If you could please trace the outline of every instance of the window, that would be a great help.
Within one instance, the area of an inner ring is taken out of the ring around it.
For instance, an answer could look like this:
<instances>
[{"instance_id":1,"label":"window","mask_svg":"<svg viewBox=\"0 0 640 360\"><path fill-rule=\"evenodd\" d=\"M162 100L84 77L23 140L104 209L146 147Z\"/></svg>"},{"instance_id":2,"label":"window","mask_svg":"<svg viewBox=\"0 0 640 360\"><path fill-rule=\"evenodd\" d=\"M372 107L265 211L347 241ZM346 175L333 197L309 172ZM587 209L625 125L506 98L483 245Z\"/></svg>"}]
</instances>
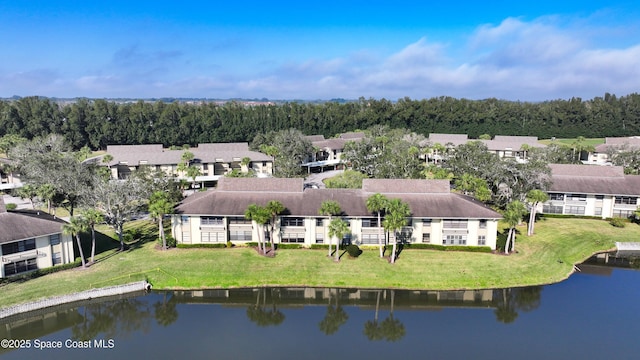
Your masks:
<instances>
[{"instance_id":1,"label":"window","mask_svg":"<svg viewBox=\"0 0 640 360\"><path fill-rule=\"evenodd\" d=\"M368 227L377 227L377 218L363 218L362 221L362 226L363 228Z\"/></svg>"},{"instance_id":2,"label":"window","mask_svg":"<svg viewBox=\"0 0 640 360\"><path fill-rule=\"evenodd\" d=\"M430 233L423 233L422 238L422 242L424 243L428 243L432 242L430 240Z\"/></svg>"},{"instance_id":3,"label":"window","mask_svg":"<svg viewBox=\"0 0 640 360\"><path fill-rule=\"evenodd\" d=\"M583 206L571 206L567 205L565 208L565 213L568 214L582 215L585 214L585 207Z\"/></svg>"},{"instance_id":4,"label":"window","mask_svg":"<svg viewBox=\"0 0 640 360\"><path fill-rule=\"evenodd\" d=\"M637 205L637 197L631 197L621 196L615 198L615 204L635 205Z\"/></svg>"},{"instance_id":5,"label":"window","mask_svg":"<svg viewBox=\"0 0 640 360\"><path fill-rule=\"evenodd\" d=\"M566 200L569 201L586 201L586 194L568 194Z\"/></svg>"},{"instance_id":6,"label":"window","mask_svg":"<svg viewBox=\"0 0 640 360\"><path fill-rule=\"evenodd\" d=\"M224 219L221 217L214 217L204 216L202 217L201 218L201 225L204 226L220 226L224 225Z\"/></svg>"},{"instance_id":7,"label":"window","mask_svg":"<svg viewBox=\"0 0 640 360\"><path fill-rule=\"evenodd\" d=\"M182 232L182 242L186 242L187 243L191 241L190 238L190 233L188 232Z\"/></svg>"},{"instance_id":8,"label":"window","mask_svg":"<svg viewBox=\"0 0 640 360\"><path fill-rule=\"evenodd\" d=\"M378 244L378 234L362 234L361 237L361 243L364 244Z\"/></svg>"},{"instance_id":9,"label":"window","mask_svg":"<svg viewBox=\"0 0 640 360\"><path fill-rule=\"evenodd\" d=\"M324 234L322 233L316 233L316 243L320 244L324 243Z\"/></svg>"},{"instance_id":10,"label":"window","mask_svg":"<svg viewBox=\"0 0 640 360\"><path fill-rule=\"evenodd\" d=\"M298 217L284 217L283 219L282 217L282 222L281 226L304 226L304 218Z\"/></svg>"},{"instance_id":11,"label":"window","mask_svg":"<svg viewBox=\"0 0 640 360\"><path fill-rule=\"evenodd\" d=\"M4 270L5 276L8 276L18 274L24 272L38 269L37 265L36 258L32 258L30 259L22 260L10 263L4 265Z\"/></svg>"},{"instance_id":12,"label":"window","mask_svg":"<svg viewBox=\"0 0 640 360\"><path fill-rule=\"evenodd\" d=\"M324 219L322 218L316 218L316 226L318 227L322 227L324 222Z\"/></svg>"},{"instance_id":13,"label":"window","mask_svg":"<svg viewBox=\"0 0 640 360\"><path fill-rule=\"evenodd\" d=\"M563 206L556 206L548 204L544 204L543 207L543 213L552 214L562 214L563 212Z\"/></svg>"},{"instance_id":14,"label":"window","mask_svg":"<svg viewBox=\"0 0 640 360\"><path fill-rule=\"evenodd\" d=\"M443 227L446 228L453 229L451 228L460 229L466 229L467 227L467 220L454 220L448 219L450 220L444 220Z\"/></svg>"},{"instance_id":15,"label":"window","mask_svg":"<svg viewBox=\"0 0 640 360\"><path fill-rule=\"evenodd\" d=\"M252 232L250 231L230 231L229 234L229 240L232 241L251 241L252 239Z\"/></svg>"},{"instance_id":16,"label":"window","mask_svg":"<svg viewBox=\"0 0 640 360\"><path fill-rule=\"evenodd\" d=\"M29 239L16 242L5 244L2 245L2 254L7 255L36 249L35 239Z\"/></svg>"},{"instance_id":17,"label":"window","mask_svg":"<svg viewBox=\"0 0 640 360\"><path fill-rule=\"evenodd\" d=\"M54 234L49 236L49 242L51 246L60 244L61 240L60 239L60 234Z\"/></svg>"},{"instance_id":18,"label":"window","mask_svg":"<svg viewBox=\"0 0 640 360\"><path fill-rule=\"evenodd\" d=\"M188 224L189 222L189 217L187 216L181 216L181 223L184 224Z\"/></svg>"},{"instance_id":19,"label":"window","mask_svg":"<svg viewBox=\"0 0 640 360\"><path fill-rule=\"evenodd\" d=\"M614 209L613 212L613 217L624 218L628 218L634 215L635 211L633 210L626 210Z\"/></svg>"},{"instance_id":20,"label":"window","mask_svg":"<svg viewBox=\"0 0 640 360\"><path fill-rule=\"evenodd\" d=\"M479 221L479 228L482 229L486 229L487 225L487 220L483 220L485 219Z\"/></svg>"},{"instance_id":21,"label":"window","mask_svg":"<svg viewBox=\"0 0 640 360\"><path fill-rule=\"evenodd\" d=\"M221 232L202 232L201 235L201 242L224 242L226 241L225 237L225 233L220 231Z\"/></svg>"},{"instance_id":22,"label":"window","mask_svg":"<svg viewBox=\"0 0 640 360\"><path fill-rule=\"evenodd\" d=\"M481 246L486 245L486 237L485 235L481 235L479 236L478 237L478 245Z\"/></svg>"},{"instance_id":23,"label":"window","mask_svg":"<svg viewBox=\"0 0 640 360\"><path fill-rule=\"evenodd\" d=\"M596 195L595 198L597 200L602 201L604 199L604 195Z\"/></svg>"},{"instance_id":24,"label":"window","mask_svg":"<svg viewBox=\"0 0 640 360\"><path fill-rule=\"evenodd\" d=\"M243 217L232 217L230 218L229 219L229 224L238 225L251 225L251 220Z\"/></svg>"},{"instance_id":25,"label":"window","mask_svg":"<svg viewBox=\"0 0 640 360\"><path fill-rule=\"evenodd\" d=\"M61 254L60 252L56 252L52 254L52 261L53 265L61 264L62 263L62 259Z\"/></svg>"},{"instance_id":26,"label":"window","mask_svg":"<svg viewBox=\"0 0 640 360\"><path fill-rule=\"evenodd\" d=\"M282 236L281 242L285 243L304 243L304 233L287 233L285 232Z\"/></svg>"},{"instance_id":27,"label":"window","mask_svg":"<svg viewBox=\"0 0 640 360\"><path fill-rule=\"evenodd\" d=\"M427 227L431 226L432 223L432 219L424 218L422 220L423 226Z\"/></svg>"},{"instance_id":28,"label":"window","mask_svg":"<svg viewBox=\"0 0 640 360\"><path fill-rule=\"evenodd\" d=\"M449 244L450 245L466 245L466 235L456 235L450 234L452 235L446 235L444 239L443 240L443 244L445 245Z\"/></svg>"},{"instance_id":29,"label":"window","mask_svg":"<svg viewBox=\"0 0 640 360\"><path fill-rule=\"evenodd\" d=\"M594 211L594 215L602 215L602 207L596 207Z\"/></svg>"},{"instance_id":30,"label":"window","mask_svg":"<svg viewBox=\"0 0 640 360\"><path fill-rule=\"evenodd\" d=\"M563 201L564 199L564 194L562 193L549 193L549 199L552 200L559 201Z\"/></svg>"}]
</instances>

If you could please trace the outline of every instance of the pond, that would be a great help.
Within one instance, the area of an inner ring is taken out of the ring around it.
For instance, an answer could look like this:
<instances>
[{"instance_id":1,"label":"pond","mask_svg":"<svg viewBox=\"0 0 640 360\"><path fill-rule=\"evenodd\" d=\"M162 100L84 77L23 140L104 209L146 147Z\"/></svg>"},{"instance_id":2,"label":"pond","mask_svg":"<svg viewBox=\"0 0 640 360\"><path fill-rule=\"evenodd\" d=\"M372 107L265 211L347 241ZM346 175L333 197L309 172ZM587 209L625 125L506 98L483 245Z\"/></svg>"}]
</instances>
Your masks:
<instances>
[{"instance_id":1,"label":"pond","mask_svg":"<svg viewBox=\"0 0 640 360\"><path fill-rule=\"evenodd\" d=\"M46 358L53 359L175 358L186 356L197 359L262 359L393 358L397 357L447 359L632 359L640 357L640 271L587 264L563 283L537 287L472 291L421 291L303 288L270 288L168 292L154 292L121 298L105 299L28 314L0 321L0 339L13 339L0 349L0 359ZM18 345L29 348L9 349Z\"/></svg>"}]
</instances>

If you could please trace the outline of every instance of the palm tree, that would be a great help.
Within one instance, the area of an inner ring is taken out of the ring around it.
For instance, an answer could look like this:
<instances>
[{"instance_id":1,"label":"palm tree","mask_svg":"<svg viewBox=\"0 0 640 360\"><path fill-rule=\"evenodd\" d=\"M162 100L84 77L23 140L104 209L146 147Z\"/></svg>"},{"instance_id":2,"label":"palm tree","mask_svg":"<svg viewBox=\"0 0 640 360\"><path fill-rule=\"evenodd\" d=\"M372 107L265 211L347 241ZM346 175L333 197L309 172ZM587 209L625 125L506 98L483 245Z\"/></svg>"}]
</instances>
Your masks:
<instances>
[{"instance_id":1,"label":"palm tree","mask_svg":"<svg viewBox=\"0 0 640 360\"><path fill-rule=\"evenodd\" d=\"M264 233L263 227L269 220L271 216L270 212L264 207L259 206L255 204L250 204L245 211L244 216L248 219L255 221L258 226L258 249L259 253L263 255L265 254L265 250L262 244L261 233Z\"/></svg>"},{"instance_id":2,"label":"palm tree","mask_svg":"<svg viewBox=\"0 0 640 360\"><path fill-rule=\"evenodd\" d=\"M339 241L350 231L349 226L347 222L339 218L334 218L336 219L332 219L329 225L329 234L330 238L336 237L336 244L335 261L338 262L340 257L339 250Z\"/></svg>"},{"instance_id":3,"label":"palm tree","mask_svg":"<svg viewBox=\"0 0 640 360\"><path fill-rule=\"evenodd\" d=\"M322 202L320 209L318 211L319 215L329 216L329 222L332 223L332 217L336 215L340 215L342 212L341 206L338 202L331 200L326 200ZM328 257L331 257L332 253L331 248L331 237L329 243Z\"/></svg>"},{"instance_id":4,"label":"palm tree","mask_svg":"<svg viewBox=\"0 0 640 360\"><path fill-rule=\"evenodd\" d=\"M104 222L104 215L99 211L95 209L87 209L80 214L84 220L91 231L92 241L91 254L90 263L94 263L95 253L96 247L95 226L100 223Z\"/></svg>"},{"instance_id":5,"label":"palm tree","mask_svg":"<svg viewBox=\"0 0 640 360\"><path fill-rule=\"evenodd\" d=\"M271 243L272 253L275 253L275 243L274 234L275 226L277 219L278 215L282 213L285 209L284 205L280 202L275 200L270 200L267 204L265 208L269 214L270 218L270 237Z\"/></svg>"},{"instance_id":6,"label":"palm tree","mask_svg":"<svg viewBox=\"0 0 640 360\"><path fill-rule=\"evenodd\" d=\"M379 305L380 305L381 290L378 290L377 295L376 306L375 311L374 320L370 320L365 323L364 329L364 333L366 337L370 340L381 340L383 336L380 325L378 322Z\"/></svg>"},{"instance_id":7,"label":"palm tree","mask_svg":"<svg viewBox=\"0 0 640 360\"><path fill-rule=\"evenodd\" d=\"M535 189L528 192L526 196L527 201L531 207L529 220L527 234L529 236L533 235L534 231L534 225L537 208L540 203L546 202L549 198L548 194L541 190Z\"/></svg>"},{"instance_id":8,"label":"palm tree","mask_svg":"<svg viewBox=\"0 0 640 360\"><path fill-rule=\"evenodd\" d=\"M521 201L514 200L507 205L506 209L503 214L504 221L508 224L509 228L505 245L505 254L509 254L511 248L511 250L515 249L515 240L516 232L515 228L522 220L523 215L527 212L525 205Z\"/></svg>"},{"instance_id":9,"label":"palm tree","mask_svg":"<svg viewBox=\"0 0 640 360\"><path fill-rule=\"evenodd\" d=\"M368 211L377 213L377 226L379 230L378 238L379 250L379 254L381 258L384 256L384 250L382 241L383 233L381 223L381 213L386 209L388 201L387 197L379 193L375 193L377 194L372 195L367 198L366 204Z\"/></svg>"},{"instance_id":10,"label":"palm tree","mask_svg":"<svg viewBox=\"0 0 640 360\"><path fill-rule=\"evenodd\" d=\"M336 289L336 304L335 309L331 303L331 298L330 296L329 304L327 308L327 312L324 318L318 325L321 331L327 335L331 335L338 331L340 327L348 320L348 315L340 305L339 302L339 289Z\"/></svg>"},{"instance_id":11,"label":"palm tree","mask_svg":"<svg viewBox=\"0 0 640 360\"><path fill-rule=\"evenodd\" d=\"M78 217L74 217L72 216L67 224L63 224L62 230L64 234L75 236L80 254L81 262L83 268L85 268L86 264L84 256L80 239L80 233L86 231L87 227L86 222L82 218Z\"/></svg>"},{"instance_id":12,"label":"palm tree","mask_svg":"<svg viewBox=\"0 0 640 360\"><path fill-rule=\"evenodd\" d=\"M50 184L43 184L36 189L37 194L42 200L47 202L47 212L52 215L52 201L53 199L56 195L56 191L54 187Z\"/></svg>"},{"instance_id":13,"label":"palm tree","mask_svg":"<svg viewBox=\"0 0 640 360\"><path fill-rule=\"evenodd\" d=\"M152 194L149 205L149 211L152 217L158 219L159 233L159 237L162 241L162 249L166 251L166 237L164 229L163 222L164 215L172 213L174 208L174 204L170 202L168 197L168 193L161 191L157 191Z\"/></svg>"},{"instance_id":14,"label":"palm tree","mask_svg":"<svg viewBox=\"0 0 640 360\"><path fill-rule=\"evenodd\" d=\"M396 232L404 227L407 223L407 218L411 212L408 205L399 199L390 199L386 209L386 214L383 223L385 230L394 234L393 247L390 263L395 263L397 239Z\"/></svg>"}]
</instances>

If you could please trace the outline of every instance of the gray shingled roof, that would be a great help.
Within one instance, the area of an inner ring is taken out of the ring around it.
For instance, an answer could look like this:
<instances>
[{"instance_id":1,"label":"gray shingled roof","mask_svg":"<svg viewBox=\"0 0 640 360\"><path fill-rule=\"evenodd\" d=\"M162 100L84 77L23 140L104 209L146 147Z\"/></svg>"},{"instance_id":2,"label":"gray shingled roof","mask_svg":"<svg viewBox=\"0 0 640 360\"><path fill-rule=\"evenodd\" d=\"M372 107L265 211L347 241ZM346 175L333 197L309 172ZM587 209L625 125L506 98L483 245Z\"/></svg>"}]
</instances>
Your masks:
<instances>
[{"instance_id":1,"label":"gray shingled roof","mask_svg":"<svg viewBox=\"0 0 640 360\"><path fill-rule=\"evenodd\" d=\"M480 140L486 145L488 149L493 151L510 149L514 151L519 151L525 143L528 147L541 148L546 146L539 143L537 137L523 136L504 136L496 135L493 140Z\"/></svg>"},{"instance_id":2,"label":"gray shingled roof","mask_svg":"<svg viewBox=\"0 0 640 360\"><path fill-rule=\"evenodd\" d=\"M450 189L449 180L430 180L408 179L363 179L362 188L365 193L383 193L387 194L404 193L449 193Z\"/></svg>"},{"instance_id":3,"label":"gray shingled roof","mask_svg":"<svg viewBox=\"0 0 640 360\"><path fill-rule=\"evenodd\" d=\"M605 137L605 144L600 144L595 147L596 152L602 152L600 153L606 152L610 148L617 147L615 148L622 147L628 147L631 149L635 149L640 148L640 137L636 136L632 137Z\"/></svg>"},{"instance_id":4,"label":"gray shingled roof","mask_svg":"<svg viewBox=\"0 0 640 360\"><path fill-rule=\"evenodd\" d=\"M434 133L430 133L428 138L430 142L434 143L438 143L442 145L446 145L447 143L451 143L455 146L461 145L466 143L469 139L467 134L450 134Z\"/></svg>"},{"instance_id":5,"label":"gray shingled roof","mask_svg":"<svg viewBox=\"0 0 640 360\"><path fill-rule=\"evenodd\" d=\"M196 161L207 163L241 161L242 158L248 157L253 161L272 161L271 157L265 154L255 151L250 151L247 143L206 143L187 149L172 150L168 148L163 148L161 144L141 145L111 145L107 146L107 153L113 156L114 160L108 164L111 166L121 163L125 163L130 166L136 166L141 164L156 165L165 165L178 164L182 162L181 157L185 151L193 153Z\"/></svg>"},{"instance_id":6,"label":"gray shingled roof","mask_svg":"<svg viewBox=\"0 0 640 360\"><path fill-rule=\"evenodd\" d=\"M19 210L7 211L0 195L0 229L4 229L0 233L0 243L4 243L54 234L61 233L62 225L66 222L43 212L31 211L23 211Z\"/></svg>"},{"instance_id":7,"label":"gray shingled roof","mask_svg":"<svg viewBox=\"0 0 640 360\"><path fill-rule=\"evenodd\" d=\"M628 175L624 175L622 167L610 166L584 165L560 164L550 164L552 175L552 183L549 192L576 193L606 195L617 195L640 196L640 176Z\"/></svg>"},{"instance_id":8,"label":"gray shingled roof","mask_svg":"<svg viewBox=\"0 0 640 360\"><path fill-rule=\"evenodd\" d=\"M294 184L289 180L298 180L302 185L302 179L258 179L224 178L225 184L217 189L199 193L184 200L177 208L177 213L192 215L243 216L245 211L250 204L264 205L271 200L280 201L287 209L284 215L305 216L318 216L318 210L324 200L334 200L341 204L345 216L369 216L373 215L366 209L366 199L373 193L359 189L307 189L303 191L284 191L285 185ZM435 181L433 186L425 184L420 185L421 182L430 182L430 180L390 180L392 181L369 180L368 190L383 189L385 184L397 184L400 188L392 188L389 192L377 191L391 198L399 198L408 203L414 217L443 218L477 218L486 219L501 218L500 214L492 210L483 204L465 196L449 192L444 190L442 181ZM266 180L286 180L277 185L273 182L266 181L264 187L259 184ZM242 185L229 184L241 180ZM402 187L402 181L407 181L407 185ZM248 183L244 180L255 180Z\"/></svg>"}]
</instances>

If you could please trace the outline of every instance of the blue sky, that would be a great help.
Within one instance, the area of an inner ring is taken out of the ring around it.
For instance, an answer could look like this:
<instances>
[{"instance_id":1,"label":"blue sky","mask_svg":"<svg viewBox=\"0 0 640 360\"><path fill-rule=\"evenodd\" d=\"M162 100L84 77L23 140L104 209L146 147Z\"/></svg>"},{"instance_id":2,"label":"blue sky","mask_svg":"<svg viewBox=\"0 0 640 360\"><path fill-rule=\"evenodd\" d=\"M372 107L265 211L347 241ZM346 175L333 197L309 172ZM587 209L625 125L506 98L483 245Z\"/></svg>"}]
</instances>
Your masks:
<instances>
[{"instance_id":1,"label":"blue sky","mask_svg":"<svg viewBox=\"0 0 640 360\"><path fill-rule=\"evenodd\" d=\"M169 97L302 99L306 100L361 97L396 100L405 97L416 99L444 96L473 99L496 98L512 100L535 101L580 97L588 99L608 93L623 95L640 91L640 4L633 1L592 1L570 2L540 0L535 2L495 1L489 5L476 1L326 1L320 2L258 1L229 2L207 1L63 1L17 0L0 2L0 97L39 95L55 97L130 98Z\"/></svg>"}]
</instances>

